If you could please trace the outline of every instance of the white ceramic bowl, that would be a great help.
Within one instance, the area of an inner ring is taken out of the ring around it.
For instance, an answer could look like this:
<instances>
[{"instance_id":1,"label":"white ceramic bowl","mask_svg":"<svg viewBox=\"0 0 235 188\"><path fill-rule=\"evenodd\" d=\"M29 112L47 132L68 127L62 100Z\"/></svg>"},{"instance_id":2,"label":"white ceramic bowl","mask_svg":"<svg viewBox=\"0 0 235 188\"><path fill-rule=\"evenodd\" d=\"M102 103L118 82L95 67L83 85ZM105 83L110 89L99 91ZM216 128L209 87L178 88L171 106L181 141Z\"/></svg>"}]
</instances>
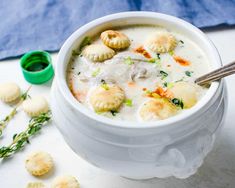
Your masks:
<instances>
[{"instance_id":1,"label":"white ceramic bowl","mask_svg":"<svg viewBox=\"0 0 235 188\"><path fill-rule=\"evenodd\" d=\"M150 12L124 12L103 17L95 20L78 29L67 40L62 47L59 53L55 69L55 78L52 89L51 96L51 107L54 119L59 130L70 147L80 156L89 162L103 169L128 178L143 179L155 177L163 177L174 176L180 178L185 178L193 174L202 163L204 158L212 148L215 138L224 118L227 100L225 87L223 81L213 83L204 97L192 108L186 112L165 120L148 123L136 123L125 121L116 121L96 114L84 107L72 96L66 83L66 68L71 56L72 50L78 47L82 39L88 35L92 35L114 26L122 26L134 24L156 24L179 32L185 35L198 44L206 54L213 69L217 68L221 66L221 61L218 52L210 40L198 29L192 25L180 19L170 16L162 14Z\"/></svg>"}]
</instances>

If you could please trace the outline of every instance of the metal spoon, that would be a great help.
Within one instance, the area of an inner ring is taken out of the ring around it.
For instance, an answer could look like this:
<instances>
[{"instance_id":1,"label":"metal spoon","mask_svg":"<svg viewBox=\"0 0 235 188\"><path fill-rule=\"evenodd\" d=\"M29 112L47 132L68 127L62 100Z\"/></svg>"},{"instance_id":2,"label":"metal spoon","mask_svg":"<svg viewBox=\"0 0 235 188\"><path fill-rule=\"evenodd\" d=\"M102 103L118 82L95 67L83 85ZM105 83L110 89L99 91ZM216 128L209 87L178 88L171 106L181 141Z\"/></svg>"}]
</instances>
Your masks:
<instances>
[{"instance_id":1,"label":"metal spoon","mask_svg":"<svg viewBox=\"0 0 235 188\"><path fill-rule=\"evenodd\" d=\"M228 76L235 73L235 62L231 62L233 63L230 63L220 68L215 70L200 77L195 80L195 84L196 83L199 85L204 85L213 81L215 81L227 76Z\"/></svg>"}]
</instances>

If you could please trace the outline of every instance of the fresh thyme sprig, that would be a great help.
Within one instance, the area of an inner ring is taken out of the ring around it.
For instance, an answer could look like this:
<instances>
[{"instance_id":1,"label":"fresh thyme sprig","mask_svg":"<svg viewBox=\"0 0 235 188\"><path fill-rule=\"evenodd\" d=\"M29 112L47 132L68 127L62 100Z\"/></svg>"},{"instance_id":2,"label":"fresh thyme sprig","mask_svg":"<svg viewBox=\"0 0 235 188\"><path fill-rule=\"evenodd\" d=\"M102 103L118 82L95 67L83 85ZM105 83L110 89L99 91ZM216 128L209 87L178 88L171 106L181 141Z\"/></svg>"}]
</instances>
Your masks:
<instances>
[{"instance_id":1,"label":"fresh thyme sprig","mask_svg":"<svg viewBox=\"0 0 235 188\"><path fill-rule=\"evenodd\" d=\"M20 99L16 106L12 109L12 110L5 118L0 121L0 136L1 136L3 131L9 122L15 115L17 113L17 109L26 98L27 100L28 95L29 97L28 93L32 86L28 86L30 87L20 96Z\"/></svg>"},{"instance_id":2,"label":"fresh thyme sprig","mask_svg":"<svg viewBox=\"0 0 235 188\"><path fill-rule=\"evenodd\" d=\"M20 101L21 99L21 102L25 100L26 99L28 98L26 97L30 97L28 94L29 90L31 89L32 85L30 85L26 91L21 95L20 99L21 97Z\"/></svg>"},{"instance_id":3,"label":"fresh thyme sprig","mask_svg":"<svg viewBox=\"0 0 235 188\"><path fill-rule=\"evenodd\" d=\"M25 147L26 143L29 143L29 138L36 134L41 130L42 126L46 124L51 118L51 112L49 111L50 112L40 114L39 116L34 117L30 119L27 129L22 132L18 134L14 134L12 143L10 145L1 147L0 150L0 158L7 158L9 157L18 151Z\"/></svg>"},{"instance_id":4,"label":"fresh thyme sprig","mask_svg":"<svg viewBox=\"0 0 235 188\"><path fill-rule=\"evenodd\" d=\"M8 123L14 116L17 112L16 107L14 108L13 109L10 113L11 114L8 114L5 118L0 121L0 136L1 136L3 131L7 125Z\"/></svg>"}]
</instances>

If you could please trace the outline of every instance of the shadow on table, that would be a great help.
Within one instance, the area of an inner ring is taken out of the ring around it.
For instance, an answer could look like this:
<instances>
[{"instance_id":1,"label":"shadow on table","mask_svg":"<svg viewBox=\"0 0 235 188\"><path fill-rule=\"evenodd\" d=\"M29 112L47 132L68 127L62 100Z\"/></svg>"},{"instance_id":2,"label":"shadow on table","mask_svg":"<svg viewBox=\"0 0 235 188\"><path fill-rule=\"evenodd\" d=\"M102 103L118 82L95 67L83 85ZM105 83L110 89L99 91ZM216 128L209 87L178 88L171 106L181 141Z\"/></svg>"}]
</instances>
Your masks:
<instances>
[{"instance_id":1,"label":"shadow on table","mask_svg":"<svg viewBox=\"0 0 235 188\"><path fill-rule=\"evenodd\" d=\"M149 180L137 181L130 180L126 179L121 180L125 187L146 188L234 188L235 186L235 143L232 145L231 140L232 133L224 129L217 140L215 144L214 148L211 153L207 156L203 165L201 166L196 174L186 179L177 179L173 177L162 179L154 178Z\"/></svg>"}]
</instances>

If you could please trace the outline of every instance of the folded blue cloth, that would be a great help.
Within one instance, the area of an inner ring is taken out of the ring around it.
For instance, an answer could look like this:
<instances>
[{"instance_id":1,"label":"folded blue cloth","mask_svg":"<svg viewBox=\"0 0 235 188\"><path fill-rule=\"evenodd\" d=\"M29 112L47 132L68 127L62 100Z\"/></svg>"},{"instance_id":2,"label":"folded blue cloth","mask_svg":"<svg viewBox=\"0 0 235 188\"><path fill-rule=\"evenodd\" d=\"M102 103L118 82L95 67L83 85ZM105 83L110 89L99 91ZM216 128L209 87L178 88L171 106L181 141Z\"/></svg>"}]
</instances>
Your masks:
<instances>
[{"instance_id":1,"label":"folded blue cloth","mask_svg":"<svg viewBox=\"0 0 235 188\"><path fill-rule=\"evenodd\" d=\"M12 1L8 0L1 0L0 3L0 59L19 56L30 50L36 50L57 51L61 46L67 37L80 26L94 19L108 14L126 11L134 11L139 10L160 12L176 16L186 20L199 27L208 27L223 24L230 25L235 24L235 0L163 0L82 0L42 0L38 1L30 0L16 0Z\"/></svg>"}]
</instances>

